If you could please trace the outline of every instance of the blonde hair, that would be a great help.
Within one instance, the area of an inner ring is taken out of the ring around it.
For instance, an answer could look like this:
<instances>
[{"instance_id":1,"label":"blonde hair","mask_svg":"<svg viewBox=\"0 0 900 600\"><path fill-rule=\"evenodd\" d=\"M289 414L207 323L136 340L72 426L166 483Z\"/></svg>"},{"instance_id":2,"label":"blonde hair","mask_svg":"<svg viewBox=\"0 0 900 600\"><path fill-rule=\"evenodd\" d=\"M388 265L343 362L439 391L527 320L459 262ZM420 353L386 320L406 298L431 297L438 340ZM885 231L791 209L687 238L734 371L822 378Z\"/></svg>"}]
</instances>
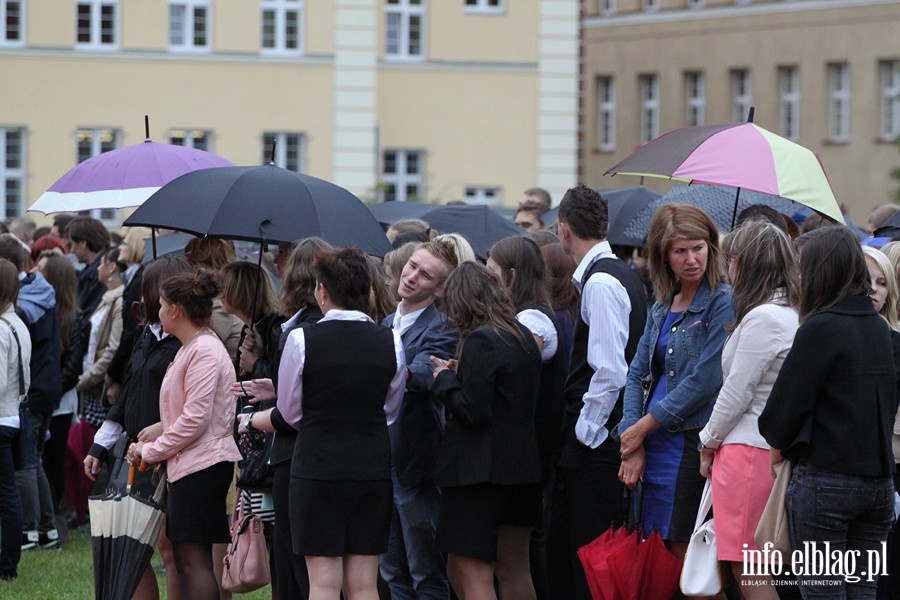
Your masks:
<instances>
[{"instance_id":1,"label":"blonde hair","mask_svg":"<svg viewBox=\"0 0 900 600\"><path fill-rule=\"evenodd\" d=\"M708 246L708 256L705 275L706 280L711 290L715 290L725 279L724 258L719 246L719 233L714 221L706 212L692 205L671 203L659 206L652 219L647 237L648 259L650 275L657 301L664 303L680 291L680 284L668 264L668 253L676 238L705 241Z\"/></svg>"},{"instance_id":2,"label":"blonde hair","mask_svg":"<svg viewBox=\"0 0 900 600\"><path fill-rule=\"evenodd\" d=\"M868 246L863 246L862 248L866 259L871 259L879 269L884 277L888 293L880 314L885 318L892 329L900 332L900 287L898 283L896 272L893 264L886 254L879 250Z\"/></svg>"},{"instance_id":3,"label":"blonde hair","mask_svg":"<svg viewBox=\"0 0 900 600\"><path fill-rule=\"evenodd\" d=\"M440 234L434 238L434 241L443 241L452 245L457 258L457 263L461 263L467 261L476 261L476 255L470 243L459 233Z\"/></svg>"},{"instance_id":4,"label":"blonde hair","mask_svg":"<svg viewBox=\"0 0 900 600\"><path fill-rule=\"evenodd\" d=\"M145 252L145 239L151 237L152 233L150 229L145 227L130 227L124 236L122 242L127 248L127 252L119 257L128 265L138 264L143 260Z\"/></svg>"}]
</instances>

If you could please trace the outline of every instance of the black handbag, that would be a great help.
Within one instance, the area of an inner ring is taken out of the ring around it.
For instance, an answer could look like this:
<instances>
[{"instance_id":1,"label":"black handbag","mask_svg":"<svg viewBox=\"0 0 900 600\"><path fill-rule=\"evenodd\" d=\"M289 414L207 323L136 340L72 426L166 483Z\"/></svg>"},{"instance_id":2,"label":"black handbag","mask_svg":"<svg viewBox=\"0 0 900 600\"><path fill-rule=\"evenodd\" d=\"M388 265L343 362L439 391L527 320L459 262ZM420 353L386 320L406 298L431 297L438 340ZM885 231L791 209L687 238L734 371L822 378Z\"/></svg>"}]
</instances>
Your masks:
<instances>
[{"instance_id":1,"label":"black handbag","mask_svg":"<svg viewBox=\"0 0 900 600\"><path fill-rule=\"evenodd\" d=\"M237 487L245 491L258 492L271 492L274 470L270 462L271 453L274 442L274 433L258 430L253 430L238 435L238 446L243 458L239 464L239 472L236 483Z\"/></svg>"},{"instance_id":2,"label":"black handbag","mask_svg":"<svg viewBox=\"0 0 900 600\"><path fill-rule=\"evenodd\" d=\"M21 345L17 334L11 323L5 319L0 319L9 325L18 350L17 362L19 385L19 416L20 424L18 432L12 444L13 459L16 471L36 468L36 447L27 393L25 389L24 378L24 371L22 358Z\"/></svg>"}]
</instances>

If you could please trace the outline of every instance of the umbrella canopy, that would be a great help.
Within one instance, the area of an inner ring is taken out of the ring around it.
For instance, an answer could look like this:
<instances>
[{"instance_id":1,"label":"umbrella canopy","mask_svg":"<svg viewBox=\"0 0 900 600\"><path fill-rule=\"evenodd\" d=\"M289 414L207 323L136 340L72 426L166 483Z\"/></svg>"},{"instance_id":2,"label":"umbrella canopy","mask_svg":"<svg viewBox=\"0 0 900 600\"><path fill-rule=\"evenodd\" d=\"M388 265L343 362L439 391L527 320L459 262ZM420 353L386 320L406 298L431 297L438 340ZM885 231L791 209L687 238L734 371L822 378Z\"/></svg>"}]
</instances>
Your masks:
<instances>
[{"instance_id":1,"label":"umbrella canopy","mask_svg":"<svg viewBox=\"0 0 900 600\"><path fill-rule=\"evenodd\" d=\"M615 188L598 190L608 201L608 215L609 225L607 239L610 244L637 247L643 247L645 242L644 236L632 236L625 233L625 229L638 213L649 204L663 195L643 187L631 187L629 188ZM545 226L549 226L556 222L559 207L557 206L544 213L541 218Z\"/></svg>"},{"instance_id":2,"label":"umbrella canopy","mask_svg":"<svg viewBox=\"0 0 900 600\"><path fill-rule=\"evenodd\" d=\"M28 210L46 214L58 212L74 212L97 209L116 209L138 206L164 185L181 175L193 170L234 165L231 161L211 153L186 147L152 142L148 139L142 143L103 153L81 162L66 173L49 188Z\"/></svg>"},{"instance_id":3,"label":"umbrella canopy","mask_svg":"<svg viewBox=\"0 0 900 600\"><path fill-rule=\"evenodd\" d=\"M398 220L410 218L422 218L422 216L430 211L435 209L438 205L426 204L418 202L390 201L388 202L382 202L371 205L368 208L381 224L387 226Z\"/></svg>"},{"instance_id":4,"label":"umbrella canopy","mask_svg":"<svg viewBox=\"0 0 900 600\"><path fill-rule=\"evenodd\" d=\"M753 123L732 123L728 124L686 127L669 132L645 144L605 173L609 175L624 174L667 178L689 183L702 183L751 190L790 199L815 210L843 224L843 216L819 159L811 150L768 131Z\"/></svg>"},{"instance_id":5,"label":"umbrella canopy","mask_svg":"<svg viewBox=\"0 0 900 600\"><path fill-rule=\"evenodd\" d=\"M691 204L703 210L712 217L721 233L731 231L735 200L733 189L718 186L702 185L692 185L684 187L676 187L643 208L625 225L622 234L629 238L645 240L653 216L658 208L664 204L671 203ZM752 205L759 204L768 206L787 216L792 216L803 208L797 204L784 198L761 193L742 190L737 207L737 214Z\"/></svg>"},{"instance_id":6,"label":"umbrella canopy","mask_svg":"<svg viewBox=\"0 0 900 600\"><path fill-rule=\"evenodd\" d=\"M144 499L134 495L114 491L89 499L89 505L94 569L95 595L96 600L117 600L123 598L131 598L151 558L164 515L164 510L160 507L163 484L158 489L154 499ZM129 487L134 478L134 465L129 470Z\"/></svg>"},{"instance_id":7,"label":"umbrella canopy","mask_svg":"<svg viewBox=\"0 0 900 600\"><path fill-rule=\"evenodd\" d=\"M293 242L312 236L320 236L335 246L353 246L369 254L383 256L391 247L380 225L363 203L349 191L330 182L268 164L254 167L242 166L199 170L180 176L157 191L123 223L127 226L142 226L174 229L198 236L261 242Z\"/></svg>"}]
</instances>

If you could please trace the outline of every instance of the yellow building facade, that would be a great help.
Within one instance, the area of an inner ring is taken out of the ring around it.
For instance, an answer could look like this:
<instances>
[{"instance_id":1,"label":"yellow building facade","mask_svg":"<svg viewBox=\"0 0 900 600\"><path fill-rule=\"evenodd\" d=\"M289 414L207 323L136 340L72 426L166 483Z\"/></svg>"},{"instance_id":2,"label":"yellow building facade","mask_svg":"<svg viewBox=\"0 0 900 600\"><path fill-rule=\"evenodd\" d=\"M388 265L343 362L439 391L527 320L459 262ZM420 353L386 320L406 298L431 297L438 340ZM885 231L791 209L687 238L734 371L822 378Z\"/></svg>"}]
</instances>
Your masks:
<instances>
[{"instance_id":1,"label":"yellow building facade","mask_svg":"<svg viewBox=\"0 0 900 600\"><path fill-rule=\"evenodd\" d=\"M548 189L557 201L577 177L579 6L578 0L191 0L0 0L0 23L5 27L0 43L0 141L5 217L20 215L50 185L77 162L105 150L140 143L144 138L144 115L149 115L151 139L203 148L245 166L267 162L275 139L277 164L338 183L368 201L387 199L445 202L456 199L513 206L524 189L536 185ZM112 225L120 216L106 213L103 218Z\"/></svg>"},{"instance_id":2,"label":"yellow building facade","mask_svg":"<svg viewBox=\"0 0 900 600\"><path fill-rule=\"evenodd\" d=\"M685 125L746 121L749 106L755 106L755 123L814 150L820 156L838 200L845 204L853 221L863 225L872 207L889 201L900 182L890 178L890 170L900 165L900 152L895 142L900 132L900 3L895 0L588 0L584 2L582 29L584 48L579 177L594 188L637 185L635 178L602 176L604 172L646 140ZM664 191L669 183L647 180L647 185Z\"/></svg>"}]
</instances>

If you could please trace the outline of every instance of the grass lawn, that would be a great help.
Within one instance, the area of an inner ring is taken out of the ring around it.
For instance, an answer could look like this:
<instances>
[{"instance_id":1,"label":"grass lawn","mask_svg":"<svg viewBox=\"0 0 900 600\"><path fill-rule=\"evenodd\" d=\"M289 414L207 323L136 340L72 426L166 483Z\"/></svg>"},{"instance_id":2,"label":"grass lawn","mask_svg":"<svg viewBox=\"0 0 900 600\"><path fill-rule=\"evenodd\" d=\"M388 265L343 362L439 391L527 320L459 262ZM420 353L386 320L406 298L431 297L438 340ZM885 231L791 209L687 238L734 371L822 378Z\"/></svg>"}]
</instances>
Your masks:
<instances>
[{"instance_id":1,"label":"grass lawn","mask_svg":"<svg viewBox=\"0 0 900 600\"><path fill-rule=\"evenodd\" d=\"M58 550L34 550L23 553L19 568L18 578L13 582L0 581L0 597L4 600L89 600L94 597L91 543L89 534L72 531L69 535L69 541ZM160 598L166 598L165 585L165 576L161 568L162 562L157 552L152 559L152 564L156 567L160 590ZM268 587L251 593L235 595L237 599L260 600L272 598Z\"/></svg>"}]
</instances>

